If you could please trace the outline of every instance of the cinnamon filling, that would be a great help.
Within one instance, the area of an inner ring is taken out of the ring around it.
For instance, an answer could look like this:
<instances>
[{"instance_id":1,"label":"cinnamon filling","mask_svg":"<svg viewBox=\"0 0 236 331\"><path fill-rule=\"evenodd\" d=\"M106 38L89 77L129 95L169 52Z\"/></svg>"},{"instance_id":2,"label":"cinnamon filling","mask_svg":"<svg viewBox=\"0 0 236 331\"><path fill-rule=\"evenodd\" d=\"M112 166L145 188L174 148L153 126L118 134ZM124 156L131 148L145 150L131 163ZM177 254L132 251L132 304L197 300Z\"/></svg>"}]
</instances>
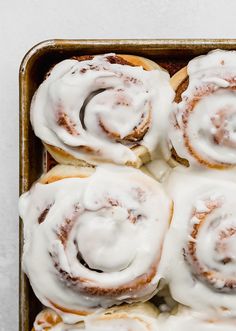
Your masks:
<instances>
[{"instance_id":1,"label":"cinnamon filling","mask_svg":"<svg viewBox=\"0 0 236 331\"><path fill-rule=\"evenodd\" d=\"M76 124L72 122L68 115L66 113L60 112L58 114L57 124L61 127L65 129L68 133L74 136L79 135L79 134L76 129Z\"/></svg>"},{"instance_id":2,"label":"cinnamon filling","mask_svg":"<svg viewBox=\"0 0 236 331\"><path fill-rule=\"evenodd\" d=\"M102 273L104 272L102 270L90 268L89 266L83 258L81 253L78 251L77 256L77 258L80 264L82 264L85 268L95 272Z\"/></svg>"},{"instance_id":3,"label":"cinnamon filling","mask_svg":"<svg viewBox=\"0 0 236 331\"><path fill-rule=\"evenodd\" d=\"M86 293L90 295L101 295L114 296L126 293L128 291L137 290L149 283L156 273L156 260L152 265L147 273L138 277L134 280L120 287L108 288L103 288L99 287L89 286L89 279L84 279L78 276L74 276L69 273L63 269L60 265L57 255L50 253L49 254L53 261L55 267L60 275L60 279L65 282L66 286L72 287L73 289L82 293ZM79 212L79 208L77 207L71 219L66 219L62 226L59 229L57 233L58 238L61 242L65 249L70 234L74 225ZM74 240L74 244L78 252L76 256L78 260L78 262L86 268L94 272L102 273L105 271L97 269L94 269L89 266L79 250L78 244L76 240ZM139 221L144 219L140 213L136 215L134 210L128 210L128 221L134 224ZM120 203L116 199L110 198L107 200L108 204L107 208L120 206ZM143 197L143 191L135 190L142 201ZM158 255L157 260L159 261L160 257ZM124 270L117 270L120 272ZM125 269L129 267L128 265Z\"/></svg>"},{"instance_id":4,"label":"cinnamon filling","mask_svg":"<svg viewBox=\"0 0 236 331\"><path fill-rule=\"evenodd\" d=\"M212 124L214 125L216 132L213 136L214 142L218 145L223 145L227 147L234 148L236 148L236 140L235 142L230 139L229 131L227 127L228 123L232 120L235 115L236 118L236 112L231 109L227 108L221 110L217 113L215 117L211 118Z\"/></svg>"},{"instance_id":5,"label":"cinnamon filling","mask_svg":"<svg viewBox=\"0 0 236 331\"><path fill-rule=\"evenodd\" d=\"M117 141L118 142L125 144L134 143L138 142L143 139L143 138L149 129L150 128L151 120L151 111L149 111L146 115L143 113L140 120L139 124L135 127L133 129L131 133L123 138L120 137L119 133L115 132L111 132L101 119L99 120L99 124L102 129L107 135L109 137Z\"/></svg>"},{"instance_id":6,"label":"cinnamon filling","mask_svg":"<svg viewBox=\"0 0 236 331\"><path fill-rule=\"evenodd\" d=\"M187 248L183 250L185 260L187 261L192 268L193 275L206 284L206 285L214 288L214 290L225 293L228 293L229 291L236 290L236 278L232 277L232 278L223 277L218 270L211 268L206 265L202 265L197 256L197 241L199 232L204 223L207 221L207 216L211 214L216 208L220 207L220 203L216 201L205 201L206 205L209 211L205 212L193 212L193 217L196 217L199 221L198 223L194 224L191 232L191 236L192 240L188 241ZM232 262L231 258L227 254L226 250L227 246L225 241L236 233L236 228L229 228L224 231L221 231L219 235L215 250L222 252L226 254L225 258L217 262L224 265ZM223 286L217 286L217 282L221 282L219 283Z\"/></svg>"},{"instance_id":7,"label":"cinnamon filling","mask_svg":"<svg viewBox=\"0 0 236 331\"><path fill-rule=\"evenodd\" d=\"M210 168L221 169L226 167L230 167L233 165L226 162L214 161L209 161L205 159L197 152L193 146L191 141L188 135L188 128L191 114L199 101L204 97L214 93L219 90L211 86L205 86L198 90L197 90L195 94L191 100L189 100L188 105L182 115L183 129L183 137L185 146L190 154L201 164ZM234 147L234 143L230 142L229 134L226 129L226 125L228 117L228 112L232 113L232 110L223 110L218 113L219 119L211 119L213 124L216 128L216 132L213 136L214 141L218 145L224 145ZM187 87L187 81L185 80L179 88L176 96L179 103L181 100L180 96ZM188 161L179 157L173 147L173 157L178 161L183 162L183 164L187 164ZM229 90L235 90L235 86L228 88Z\"/></svg>"},{"instance_id":8,"label":"cinnamon filling","mask_svg":"<svg viewBox=\"0 0 236 331\"><path fill-rule=\"evenodd\" d=\"M60 228L57 234L59 240L60 240L64 247L66 247L66 244L68 240L69 235L72 229L75 222L75 221L74 217L73 219L65 219L65 221L63 225Z\"/></svg>"},{"instance_id":9,"label":"cinnamon filling","mask_svg":"<svg viewBox=\"0 0 236 331\"><path fill-rule=\"evenodd\" d=\"M174 102L179 103L182 101L182 94L187 90L189 83L189 77L187 76L180 84L178 87L177 91L176 89L176 93L175 97Z\"/></svg>"},{"instance_id":10,"label":"cinnamon filling","mask_svg":"<svg viewBox=\"0 0 236 331\"><path fill-rule=\"evenodd\" d=\"M58 314L46 311L44 311L42 318L40 315L40 318L36 321L36 325L42 327L42 330L46 331L52 330L50 329L54 327L57 325L62 322L62 320L60 316ZM35 330L34 328L33 330Z\"/></svg>"},{"instance_id":11,"label":"cinnamon filling","mask_svg":"<svg viewBox=\"0 0 236 331\"><path fill-rule=\"evenodd\" d=\"M52 206L52 204L49 204L51 205L47 205L49 206L45 208L38 218L38 222L39 224L43 223L46 218L49 211Z\"/></svg>"},{"instance_id":12,"label":"cinnamon filling","mask_svg":"<svg viewBox=\"0 0 236 331\"><path fill-rule=\"evenodd\" d=\"M143 139L150 127L151 119L151 109L147 114L143 113L137 126L133 128L132 132L125 137L121 138L119 133L110 131L108 127L101 118L98 119L101 129L105 132L107 136L115 141L125 144L135 143ZM61 127L65 129L68 133L74 136L79 135L76 128L76 124L72 121L66 113L64 113L62 108L60 105L59 109L58 114L57 124ZM107 90L105 89L99 89L99 90L92 92L84 101L79 113L80 122L84 130L87 130L84 119L85 115L86 107L91 100L98 94ZM108 62L112 64L129 65L133 66L133 65L121 57L116 55L110 55L106 57ZM129 108L130 104L126 97L125 97L118 93L116 105L127 106ZM88 55L82 56L74 57L72 58L80 62L84 61L91 60L95 57L94 56ZM124 77L126 84L142 84L136 78L132 77ZM86 68L82 68L79 73L85 73L89 70L98 70L102 69L98 66L95 66L92 64ZM93 149L86 148L86 146L77 146L82 151L87 152L91 154L97 154Z\"/></svg>"}]
</instances>

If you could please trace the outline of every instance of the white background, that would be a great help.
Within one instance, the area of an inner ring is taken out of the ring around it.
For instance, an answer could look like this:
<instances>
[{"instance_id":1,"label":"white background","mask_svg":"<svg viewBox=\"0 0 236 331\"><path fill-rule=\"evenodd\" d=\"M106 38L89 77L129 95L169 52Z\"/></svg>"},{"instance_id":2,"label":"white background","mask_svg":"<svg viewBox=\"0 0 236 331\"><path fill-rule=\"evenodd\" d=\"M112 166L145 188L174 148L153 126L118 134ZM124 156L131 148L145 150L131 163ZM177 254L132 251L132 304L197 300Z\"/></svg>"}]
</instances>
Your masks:
<instances>
[{"instance_id":1,"label":"white background","mask_svg":"<svg viewBox=\"0 0 236 331\"><path fill-rule=\"evenodd\" d=\"M18 69L22 58L28 49L41 40L56 38L203 38L236 38L236 0L230 0L89 0L0 0L0 119L0 153L1 157L0 168L0 220L1 224L0 231L0 331L18 331L18 213L17 209L18 189Z\"/></svg>"}]
</instances>

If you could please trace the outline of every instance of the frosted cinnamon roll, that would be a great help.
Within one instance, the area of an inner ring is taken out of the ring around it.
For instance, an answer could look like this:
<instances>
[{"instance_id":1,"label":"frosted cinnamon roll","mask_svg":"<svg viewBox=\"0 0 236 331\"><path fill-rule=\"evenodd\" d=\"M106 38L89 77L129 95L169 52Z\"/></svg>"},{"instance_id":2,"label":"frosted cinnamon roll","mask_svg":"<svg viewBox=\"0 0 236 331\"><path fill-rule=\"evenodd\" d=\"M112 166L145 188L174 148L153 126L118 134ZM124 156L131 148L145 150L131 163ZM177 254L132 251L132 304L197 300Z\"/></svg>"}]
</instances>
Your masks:
<instances>
[{"instance_id":1,"label":"frosted cinnamon roll","mask_svg":"<svg viewBox=\"0 0 236 331\"><path fill-rule=\"evenodd\" d=\"M23 268L28 276L34 292L43 304L54 309L63 317L64 321L75 322L92 312L101 307L107 307L125 302L145 301L156 293L159 280L159 264L164 236L168 227L172 213L172 203L158 183L144 174L139 170L127 167L103 165L95 169L90 167L86 168L58 165L41 178L31 189L20 198L20 214L24 222L24 233L25 241L23 257Z\"/></svg>"},{"instance_id":2,"label":"frosted cinnamon roll","mask_svg":"<svg viewBox=\"0 0 236 331\"><path fill-rule=\"evenodd\" d=\"M198 312L185 308L181 307L176 314L160 314L157 321L159 328L159 330L164 331L207 331L235 331L236 319L231 319L215 317L210 317L205 314L201 314Z\"/></svg>"},{"instance_id":3,"label":"frosted cinnamon roll","mask_svg":"<svg viewBox=\"0 0 236 331\"><path fill-rule=\"evenodd\" d=\"M60 317L60 316L50 309L43 310L36 318L34 325L33 331L72 331L83 329L81 330L88 331L110 330L119 331L157 331L158 329L156 319L159 313L157 308L150 303L144 303L140 304L124 305L108 309L102 313L92 315L85 319L84 323L78 323L73 325L65 324Z\"/></svg>"},{"instance_id":4,"label":"frosted cinnamon roll","mask_svg":"<svg viewBox=\"0 0 236 331\"><path fill-rule=\"evenodd\" d=\"M48 76L40 86L34 95L31 106L31 122L35 133L44 143L47 149L58 162L64 164L80 165L86 162L90 164L97 164L104 161L113 163L138 167L143 163L147 162L157 150L166 150L165 142L169 112L174 93L169 83L169 75L156 64L150 60L141 57L126 55L106 54L102 55L78 57L60 62L51 70Z\"/></svg>"},{"instance_id":5,"label":"frosted cinnamon roll","mask_svg":"<svg viewBox=\"0 0 236 331\"><path fill-rule=\"evenodd\" d=\"M190 175L176 170L172 174L169 179L167 186L169 193L173 200L175 208L171 225L165 240L162 257L161 268L160 272L169 284L171 294L176 301L200 311L202 310L217 313L228 316L236 316L236 310L236 206L235 202L236 190L236 183L226 180Z\"/></svg>"},{"instance_id":6,"label":"frosted cinnamon roll","mask_svg":"<svg viewBox=\"0 0 236 331\"><path fill-rule=\"evenodd\" d=\"M171 80L172 85L176 92L175 104L171 117L171 124L169 137L171 141L173 156L177 161L186 165L196 166L202 166L207 168L222 169L232 167L236 165L236 51L227 51L217 50L205 55L201 56L194 59L189 62L188 66L176 73Z\"/></svg>"}]
</instances>

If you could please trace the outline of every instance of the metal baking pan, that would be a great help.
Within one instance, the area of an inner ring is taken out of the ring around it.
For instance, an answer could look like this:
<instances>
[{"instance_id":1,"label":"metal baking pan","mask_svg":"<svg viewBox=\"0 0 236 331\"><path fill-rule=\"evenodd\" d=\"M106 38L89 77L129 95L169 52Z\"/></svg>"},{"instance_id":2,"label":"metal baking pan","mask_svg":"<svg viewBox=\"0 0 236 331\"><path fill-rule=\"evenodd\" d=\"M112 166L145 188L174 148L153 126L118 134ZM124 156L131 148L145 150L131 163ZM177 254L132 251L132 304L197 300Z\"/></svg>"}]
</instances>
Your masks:
<instances>
[{"instance_id":1,"label":"metal baking pan","mask_svg":"<svg viewBox=\"0 0 236 331\"><path fill-rule=\"evenodd\" d=\"M20 193L27 191L31 185L53 162L45 153L42 145L39 139L34 135L30 125L29 116L31 99L35 91L44 78L48 70L56 63L64 59L79 55L105 53L110 52L131 54L143 56L153 60L168 70L171 75L187 64L190 59L196 56L217 48L226 49L236 49L236 40L149 40L51 40L45 41L33 47L25 56L21 64L19 73L20 87ZM23 244L23 228L22 223L20 220L19 231L20 252L19 299L20 306L19 313L19 331L30 331L32 327L35 316L41 310L42 306L33 293L28 281L21 268L21 260Z\"/></svg>"}]
</instances>

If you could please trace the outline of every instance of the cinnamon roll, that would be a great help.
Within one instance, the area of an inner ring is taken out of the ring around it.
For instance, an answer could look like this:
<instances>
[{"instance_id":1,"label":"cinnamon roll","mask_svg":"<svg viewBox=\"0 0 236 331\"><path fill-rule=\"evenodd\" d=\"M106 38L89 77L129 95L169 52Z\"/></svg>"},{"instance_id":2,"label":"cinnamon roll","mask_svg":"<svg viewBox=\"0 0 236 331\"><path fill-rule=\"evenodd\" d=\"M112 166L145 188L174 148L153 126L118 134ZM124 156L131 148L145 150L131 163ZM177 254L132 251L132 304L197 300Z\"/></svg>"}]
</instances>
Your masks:
<instances>
[{"instance_id":1,"label":"cinnamon roll","mask_svg":"<svg viewBox=\"0 0 236 331\"><path fill-rule=\"evenodd\" d=\"M166 134L170 107L174 93L169 83L169 75L152 61L145 58L129 55L104 54L106 55L86 56L65 60L54 66L34 95L31 106L31 121L35 134L41 139L52 156L60 163L65 164L80 165L85 163L96 164L107 162L138 167L152 158L158 149L166 153Z\"/></svg>"},{"instance_id":2,"label":"cinnamon roll","mask_svg":"<svg viewBox=\"0 0 236 331\"><path fill-rule=\"evenodd\" d=\"M174 203L174 213L171 225L165 240L163 252L160 272L169 284L171 294L175 300L183 304L199 311L203 310L229 316L236 316L236 310L236 206L235 202L236 190L236 183L222 178L217 179L213 176L204 177L187 174L176 170L172 174L168 181L167 186L170 195L173 199Z\"/></svg>"},{"instance_id":3,"label":"cinnamon roll","mask_svg":"<svg viewBox=\"0 0 236 331\"><path fill-rule=\"evenodd\" d=\"M205 314L200 313L183 307L181 307L176 314L160 314L157 321L159 328L159 330L164 331L190 331L188 330L195 331L235 331L236 319L230 319L215 317L211 317Z\"/></svg>"},{"instance_id":4,"label":"cinnamon roll","mask_svg":"<svg viewBox=\"0 0 236 331\"><path fill-rule=\"evenodd\" d=\"M206 55L201 56L194 59L189 62L188 66L176 73L171 80L172 85L176 92L175 103L171 116L170 139L172 148L173 156L177 161L185 165L200 166L207 168L220 169L224 169L236 166L236 51L230 51L216 50Z\"/></svg>"},{"instance_id":5,"label":"cinnamon roll","mask_svg":"<svg viewBox=\"0 0 236 331\"><path fill-rule=\"evenodd\" d=\"M123 331L139 330L142 331L158 331L156 319L159 313L157 308L150 303L142 303L138 304L124 305L108 309L102 313L92 315L85 319L84 323L78 323L73 325L65 324L60 317L60 316L50 309L46 309L39 313L34 323L34 327L32 331L73 331L77 330L92 331L106 330Z\"/></svg>"},{"instance_id":6,"label":"cinnamon roll","mask_svg":"<svg viewBox=\"0 0 236 331\"><path fill-rule=\"evenodd\" d=\"M31 189L20 198L20 214L24 222L24 233L25 241L23 257L23 268L28 276L34 292L43 304L54 309L63 317L64 321L75 322L92 312L101 307L107 307L124 302L129 302L145 301L154 295L157 290L159 279L159 264L164 236L168 227L172 213L172 203L160 185L137 169L110 165L105 165L95 168L58 165L41 178Z\"/></svg>"}]
</instances>

